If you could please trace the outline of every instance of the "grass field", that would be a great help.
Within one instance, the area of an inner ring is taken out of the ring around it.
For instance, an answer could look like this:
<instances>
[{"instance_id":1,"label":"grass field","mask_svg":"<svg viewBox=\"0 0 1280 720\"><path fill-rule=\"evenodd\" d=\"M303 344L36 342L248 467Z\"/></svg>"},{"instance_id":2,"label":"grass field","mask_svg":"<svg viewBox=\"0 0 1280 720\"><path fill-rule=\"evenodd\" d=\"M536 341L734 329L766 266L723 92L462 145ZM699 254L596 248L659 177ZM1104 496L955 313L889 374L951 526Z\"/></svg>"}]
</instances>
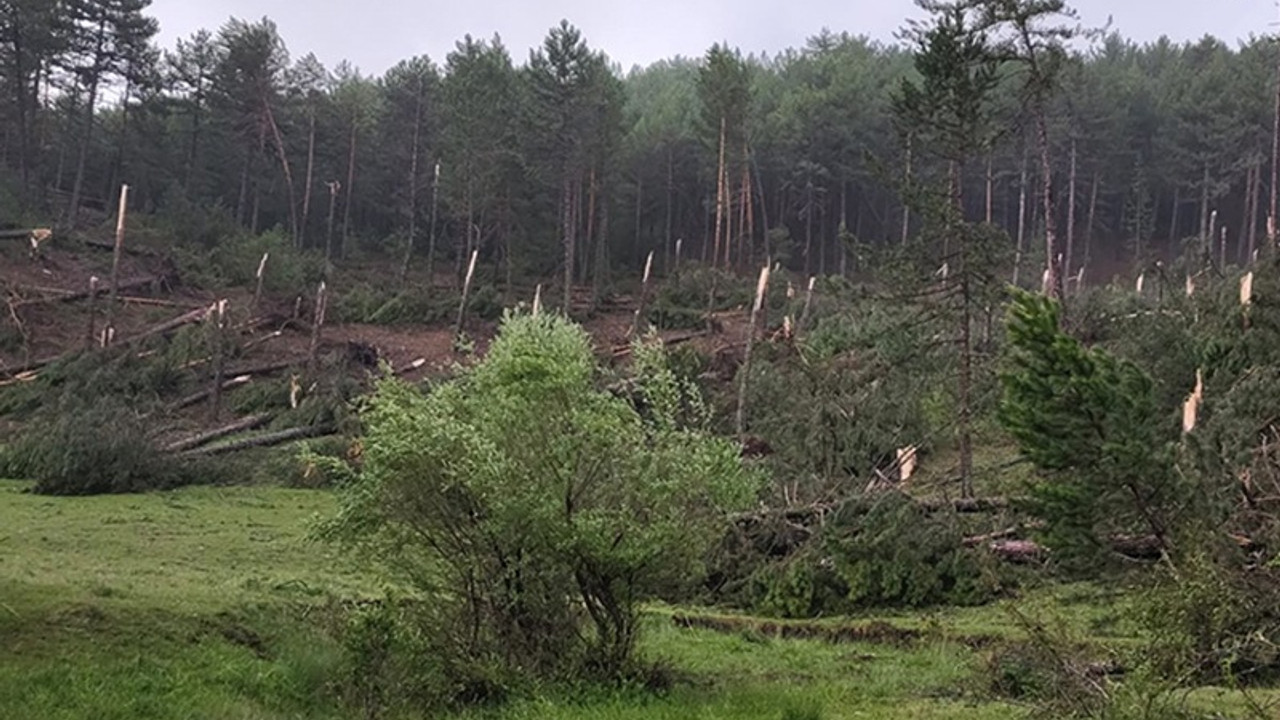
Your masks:
<instances>
[{"instance_id":1,"label":"grass field","mask_svg":"<svg viewBox=\"0 0 1280 720\"><path fill-rule=\"evenodd\" d=\"M357 562L305 537L309 519L332 510L332 497L324 491L256 487L196 488L161 494L83 498L48 498L27 494L23 483L0 481L0 719L211 718L261 719L365 717L338 697L333 682L346 668L340 645L323 631L325 609L333 600L379 595L381 582ZM732 632L678 629L669 617L676 609L655 607L648 617L643 652L674 667L681 681L665 696L617 692L518 700L500 708L470 713L468 718L607 718L628 719L725 718L825 719L848 718L1004 718L1024 716L1026 709L992 700L982 680L983 652L969 649L964 638L1017 635L1019 631L999 606L879 616L899 627L923 631L925 638L908 645L785 640L748 630ZM1040 595L1021 605L1030 613L1046 612L1068 619L1069 630L1122 643L1132 636L1117 612L1121 599L1081 585ZM1205 691L1203 703L1228 708L1236 703L1233 697Z\"/></svg>"}]
</instances>

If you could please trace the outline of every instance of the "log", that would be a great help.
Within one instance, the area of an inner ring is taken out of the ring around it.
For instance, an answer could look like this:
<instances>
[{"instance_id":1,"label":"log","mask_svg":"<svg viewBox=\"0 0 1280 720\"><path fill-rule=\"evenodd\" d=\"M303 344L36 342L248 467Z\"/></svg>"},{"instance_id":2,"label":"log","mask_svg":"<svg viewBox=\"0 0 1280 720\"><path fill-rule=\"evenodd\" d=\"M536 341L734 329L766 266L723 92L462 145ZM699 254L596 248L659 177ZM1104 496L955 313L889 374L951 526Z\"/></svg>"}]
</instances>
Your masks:
<instances>
[{"instance_id":1,"label":"log","mask_svg":"<svg viewBox=\"0 0 1280 720\"><path fill-rule=\"evenodd\" d=\"M35 305L59 302L74 302L109 293L108 287L99 284L89 290L77 291L37 286L22 286L14 287L14 291L38 293L51 296L21 301L18 306ZM141 289L154 284L162 283L170 278L163 276L152 276L120 282L119 291L131 291ZM140 302L142 298L129 298L133 302ZM151 300L152 304L160 301ZM191 305L181 305L186 308Z\"/></svg>"},{"instance_id":2,"label":"log","mask_svg":"<svg viewBox=\"0 0 1280 720\"><path fill-rule=\"evenodd\" d=\"M169 444L162 449L166 452L174 453L190 450L243 431L256 429L264 425L272 419L273 415L264 413L243 418L225 426L191 436Z\"/></svg>"},{"instance_id":3,"label":"log","mask_svg":"<svg viewBox=\"0 0 1280 720\"><path fill-rule=\"evenodd\" d=\"M181 399L171 406L171 410L178 410L186 408L208 399L214 392L214 388L210 387ZM218 386L219 391L231 389L248 383L253 379L248 375L239 375L225 381Z\"/></svg>"},{"instance_id":4,"label":"log","mask_svg":"<svg viewBox=\"0 0 1280 720\"><path fill-rule=\"evenodd\" d=\"M398 377L414 371L426 365L427 362L425 358L418 358L404 366L393 370L392 375Z\"/></svg>"},{"instance_id":5,"label":"log","mask_svg":"<svg viewBox=\"0 0 1280 720\"><path fill-rule=\"evenodd\" d=\"M216 308L217 303L211 306L198 308L182 315L154 326L126 340L122 344L127 345L136 343L158 335L163 335L187 325L205 320Z\"/></svg>"},{"instance_id":6,"label":"log","mask_svg":"<svg viewBox=\"0 0 1280 720\"><path fill-rule=\"evenodd\" d=\"M299 427L257 435L230 442L225 444L193 449L178 455L187 457L200 456L212 456L230 453L257 447L270 447L301 439L327 436L336 434L332 426L322 425Z\"/></svg>"}]
</instances>

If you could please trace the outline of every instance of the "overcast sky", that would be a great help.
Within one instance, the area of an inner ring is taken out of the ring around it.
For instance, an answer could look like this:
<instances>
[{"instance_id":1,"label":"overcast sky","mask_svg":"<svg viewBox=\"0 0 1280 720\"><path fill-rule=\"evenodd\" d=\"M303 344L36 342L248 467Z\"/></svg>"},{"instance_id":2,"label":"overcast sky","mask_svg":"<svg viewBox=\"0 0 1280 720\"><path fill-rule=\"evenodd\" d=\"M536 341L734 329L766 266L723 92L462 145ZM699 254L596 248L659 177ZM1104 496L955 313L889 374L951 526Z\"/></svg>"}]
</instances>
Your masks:
<instances>
[{"instance_id":1,"label":"overcast sky","mask_svg":"<svg viewBox=\"0 0 1280 720\"><path fill-rule=\"evenodd\" d=\"M346 58L367 73L379 74L403 58L425 53L439 63L464 34L487 38L499 32L517 63L527 58L529 48L539 43L550 27L565 19L582 29L590 45L605 52L625 68L677 55L700 56L713 42L724 41L747 52L773 52L800 45L823 27L890 41L908 16L918 13L912 0L550 0L216 0L153 0L151 11L161 22L161 43L167 46L201 28L215 30L232 16L254 21L266 14L276 22L294 58L313 51L329 67ZM1274 0L1073 0L1085 25L1102 26L1111 14L1114 28L1140 42L1166 35L1181 42L1212 34L1233 44L1253 33L1269 32L1278 16Z\"/></svg>"}]
</instances>

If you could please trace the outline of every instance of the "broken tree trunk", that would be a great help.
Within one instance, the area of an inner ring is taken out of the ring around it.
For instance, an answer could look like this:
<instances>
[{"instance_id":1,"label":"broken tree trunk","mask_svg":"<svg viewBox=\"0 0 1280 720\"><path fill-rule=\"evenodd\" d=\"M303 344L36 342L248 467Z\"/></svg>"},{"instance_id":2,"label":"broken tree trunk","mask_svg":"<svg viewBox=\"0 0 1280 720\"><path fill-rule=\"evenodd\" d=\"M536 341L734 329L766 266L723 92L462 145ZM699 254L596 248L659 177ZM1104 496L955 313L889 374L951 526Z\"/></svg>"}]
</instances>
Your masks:
<instances>
[{"instance_id":1,"label":"broken tree trunk","mask_svg":"<svg viewBox=\"0 0 1280 720\"><path fill-rule=\"evenodd\" d=\"M260 303L266 266L269 258L269 253L264 253L261 259L256 272L256 279L255 290L252 303L252 309L256 311Z\"/></svg>"},{"instance_id":2,"label":"broken tree trunk","mask_svg":"<svg viewBox=\"0 0 1280 720\"><path fill-rule=\"evenodd\" d=\"M119 289L119 279L120 261L123 250L129 185L122 185L121 187L110 284L110 303L107 310L106 330L104 336L104 344L110 341L114 331L114 307Z\"/></svg>"},{"instance_id":3,"label":"broken tree trunk","mask_svg":"<svg viewBox=\"0 0 1280 720\"><path fill-rule=\"evenodd\" d=\"M309 351L308 370L311 374L316 370L322 330L325 318L327 302L326 282L321 281L317 289L316 300Z\"/></svg>"},{"instance_id":4,"label":"broken tree trunk","mask_svg":"<svg viewBox=\"0 0 1280 720\"><path fill-rule=\"evenodd\" d=\"M87 292L89 303L87 312L88 318L88 324L85 349L93 349L96 339L96 313L95 300L98 293L98 286L99 280L97 276L91 276L89 280L89 288Z\"/></svg>"},{"instance_id":5,"label":"broken tree trunk","mask_svg":"<svg viewBox=\"0 0 1280 720\"><path fill-rule=\"evenodd\" d=\"M195 405L208 399L215 393L215 388L212 387L192 394L176 402L171 408L173 410L180 410ZM249 375L240 375L218 384L216 389L218 393L249 383L253 378Z\"/></svg>"},{"instance_id":6,"label":"broken tree trunk","mask_svg":"<svg viewBox=\"0 0 1280 720\"><path fill-rule=\"evenodd\" d=\"M462 332L469 292L473 279L476 264L478 257L478 249L472 250L472 252L464 282L456 321L453 334L456 339ZM566 304L565 313L569 313L569 308ZM570 293L566 293L567 299Z\"/></svg>"},{"instance_id":7,"label":"broken tree trunk","mask_svg":"<svg viewBox=\"0 0 1280 720\"><path fill-rule=\"evenodd\" d=\"M767 290L769 278L769 267L767 264L761 271L758 282L756 295L750 318L742 368L740 370L741 376L738 392L736 416L736 429L738 437L743 438L745 431L745 409L751 354L755 338L758 319L763 306L764 297Z\"/></svg>"},{"instance_id":8,"label":"broken tree trunk","mask_svg":"<svg viewBox=\"0 0 1280 720\"><path fill-rule=\"evenodd\" d=\"M654 257L654 251L651 250L648 255L645 266L642 282L641 293L634 316L630 334L634 336L639 330L639 326L645 307Z\"/></svg>"},{"instance_id":9,"label":"broken tree trunk","mask_svg":"<svg viewBox=\"0 0 1280 720\"><path fill-rule=\"evenodd\" d=\"M216 421L220 413L222 396L222 387L225 373L226 355L226 299L218 302L214 320L213 332L214 336L214 376L210 390L211 402L211 416Z\"/></svg>"},{"instance_id":10,"label":"broken tree trunk","mask_svg":"<svg viewBox=\"0 0 1280 720\"><path fill-rule=\"evenodd\" d=\"M269 422L273 416L271 414L263 413L243 418L225 426L198 434L166 445L162 450L172 453L187 451L243 431L252 430L262 426Z\"/></svg>"}]
</instances>

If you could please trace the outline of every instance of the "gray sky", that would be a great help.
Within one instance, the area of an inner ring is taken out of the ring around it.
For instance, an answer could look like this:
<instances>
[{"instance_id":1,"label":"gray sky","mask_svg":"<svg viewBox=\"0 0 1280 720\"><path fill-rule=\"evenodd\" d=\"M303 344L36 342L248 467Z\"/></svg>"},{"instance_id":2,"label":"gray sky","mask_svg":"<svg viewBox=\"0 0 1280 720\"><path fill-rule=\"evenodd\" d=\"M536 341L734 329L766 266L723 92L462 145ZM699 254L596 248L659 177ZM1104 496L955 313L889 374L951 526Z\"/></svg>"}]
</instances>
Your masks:
<instances>
[{"instance_id":1,"label":"gray sky","mask_svg":"<svg viewBox=\"0 0 1280 720\"><path fill-rule=\"evenodd\" d=\"M231 16L254 20L267 15L276 22L294 58L313 51L329 68L345 57L367 73L378 74L401 59L425 53L439 64L464 34L487 38L498 31L518 64L527 58L529 48L539 43L549 29L563 18L582 29L591 46L605 51L625 68L676 55L699 56L714 42L725 41L747 52L773 52L800 45L823 27L888 41L916 9L912 0L616 0L359 0L343 2L320 0L153 0L151 11L161 22L161 43L166 46L202 27L215 30ZM1163 34L1181 42L1212 34L1233 43L1251 33L1269 32L1278 16L1274 0L1072 0L1085 25L1100 26L1112 15L1115 29L1138 41L1152 40Z\"/></svg>"}]
</instances>

